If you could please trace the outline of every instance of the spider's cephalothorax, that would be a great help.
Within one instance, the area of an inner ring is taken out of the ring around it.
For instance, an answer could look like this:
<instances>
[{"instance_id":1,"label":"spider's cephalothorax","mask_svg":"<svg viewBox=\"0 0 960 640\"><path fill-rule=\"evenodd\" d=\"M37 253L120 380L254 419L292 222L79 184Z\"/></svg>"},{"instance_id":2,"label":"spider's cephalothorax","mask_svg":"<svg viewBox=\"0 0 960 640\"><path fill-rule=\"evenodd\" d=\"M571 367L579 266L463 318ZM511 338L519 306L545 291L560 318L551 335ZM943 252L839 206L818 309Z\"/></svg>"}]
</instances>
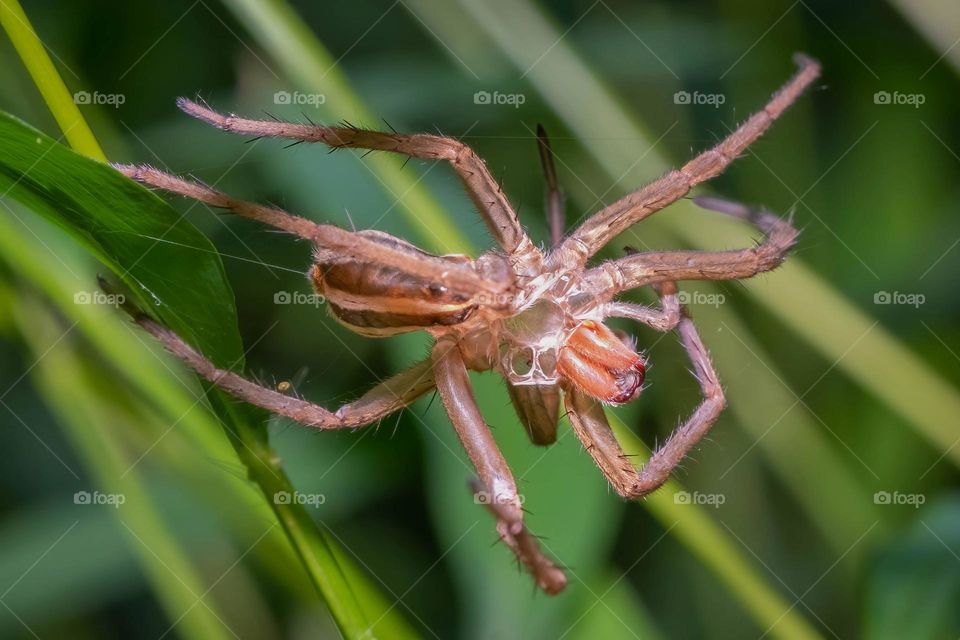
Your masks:
<instances>
[{"instance_id":1,"label":"spider's cephalothorax","mask_svg":"<svg viewBox=\"0 0 960 640\"><path fill-rule=\"evenodd\" d=\"M353 331L373 338L420 330L458 335L457 345L468 367L479 370L497 369L512 385L554 386L562 382L574 384L596 399L618 405L633 399L642 384L645 370L642 358L598 319L602 314L590 294L576 296L570 292L579 284L582 268L574 272L518 274L506 258L492 252L484 253L477 262L464 255L433 256L404 241L378 231L363 231L358 234L373 242L408 254L412 261L434 261L438 267L434 275L426 276L371 260L361 260L317 247L309 277L315 290L324 297L334 318ZM484 277L491 286L455 285L450 272L462 273L465 281L472 277Z\"/></svg>"},{"instance_id":2,"label":"spider's cephalothorax","mask_svg":"<svg viewBox=\"0 0 960 640\"><path fill-rule=\"evenodd\" d=\"M799 71L758 111L725 140L652 183L607 206L564 236L562 203L547 137L538 129L539 149L547 180L547 208L552 244L546 251L531 243L506 197L481 160L470 148L455 139L427 134L410 135L275 121L257 121L219 113L183 98L177 103L185 112L229 132L323 143L334 148L362 148L450 162L500 247L474 259L461 255L433 256L402 240L378 231L349 232L332 225L318 224L274 208L239 200L207 186L142 166L116 165L119 170L138 181L226 209L308 239L316 246L309 279L336 319L354 332L377 337L423 329L435 338L431 356L333 412L216 367L174 333L137 309L127 307L138 323L204 377L239 398L317 429L352 428L370 424L403 407L436 388L479 478L475 485L497 520L497 532L548 594L563 590L567 577L544 553L524 524L516 483L477 406L466 370L495 371L503 376L520 420L535 444L553 443L562 401L574 431L616 491L625 498L637 498L655 490L715 422L726 402L709 356L688 314L678 300L676 281L742 279L777 267L798 236L791 224L770 213L710 197L694 198L700 206L754 223L765 235L763 242L743 250L644 252L591 266L587 261L621 232L686 195L692 187L720 173L772 124L820 74L817 62L798 55ZM639 471L633 467L616 441L602 406L634 400L642 388L647 366L631 340L603 324L607 317L631 318L659 331L676 330L689 356L704 397L700 405ZM657 308L614 300L619 293L642 286L653 286L662 304Z\"/></svg>"}]
</instances>

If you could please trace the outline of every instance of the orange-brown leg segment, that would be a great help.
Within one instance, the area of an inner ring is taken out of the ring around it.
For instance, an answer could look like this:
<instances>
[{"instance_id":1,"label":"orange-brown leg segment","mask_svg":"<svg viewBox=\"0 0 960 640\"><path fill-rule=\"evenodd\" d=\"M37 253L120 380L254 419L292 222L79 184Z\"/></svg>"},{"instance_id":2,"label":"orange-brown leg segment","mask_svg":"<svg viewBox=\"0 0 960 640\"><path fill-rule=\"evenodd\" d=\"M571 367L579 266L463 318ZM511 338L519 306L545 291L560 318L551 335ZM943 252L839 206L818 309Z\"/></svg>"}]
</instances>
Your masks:
<instances>
[{"instance_id":1,"label":"orange-brown leg segment","mask_svg":"<svg viewBox=\"0 0 960 640\"><path fill-rule=\"evenodd\" d=\"M566 576L540 549L535 539L524 524L521 503L513 476L480 412L473 394L466 367L455 340L451 338L440 338L434 346L433 357L437 388L447 413L468 455L480 476L478 491L483 491L483 500L479 500L497 517L497 531L501 538L533 575L539 587L551 595L560 592L566 585Z\"/></svg>"},{"instance_id":2,"label":"orange-brown leg segment","mask_svg":"<svg viewBox=\"0 0 960 640\"><path fill-rule=\"evenodd\" d=\"M758 139L820 75L820 64L799 53L795 58L799 68L795 75L775 94L762 110L755 113L719 144L691 160L682 167L643 187L591 216L565 240L550 256L551 264L562 265L583 264L614 238L631 226L685 196L692 187L718 175L751 144Z\"/></svg>"},{"instance_id":3,"label":"orange-brown leg segment","mask_svg":"<svg viewBox=\"0 0 960 640\"><path fill-rule=\"evenodd\" d=\"M642 323L658 331L665 332L673 330L679 322L681 317L681 307L679 302L677 286L675 282L669 281L653 285L659 294L661 305L659 309L626 302L613 302L605 304L602 309L604 317L615 317L631 319Z\"/></svg>"},{"instance_id":4,"label":"orange-brown leg segment","mask_svg":"<svg viewBox=\"0 0 960 640\"><path fill-rule=\"evenodd\" d=\"M377 421L411 404L435 386L431 360L427 359L377 385L357 399L332 412L318 405L264 386L245 378L239 374L216 366L169 328L156 321L128 302L121 306L135 322L153 336L167 349L208 381L239 399L312 428L323 430L361 427ZM109 290L104 281L100 285Z\"/></svg>"},{"instance_id":5,"label":"orange-brown leg segment","mask_svg":"<svg viewBox=\"0 0 960 640\"><path fill-rule=\"evenodd\" d=\"M610 427L601 404L580 390L573 387L566 397L566 406L575 432L617 493L628 499L634 499L650 493L662 485L676 466L704 436L715 422L725 405L724 395L709 356L690 318L684 314L677 327L682 343L690 357L695 375L705 398L684 424L678 427L663 446L657 450L640 470L634 468L618 443Z\"/></svg>"},{"instance_id":6,"label":"orange-brown leg segment","mask_svg":"<svg viewBox=\"0 0 960 640\"><path fill-rule=\"evenodd\" d=\"M278 121L263 121L222 114L195 102L181 98L177 104L184 112L227 132L262 137L276 137L308 142L318 142L334 148L356 148L391 152L422 159L447 161L458 174L492 234L502 249L508 253L537 251L521 225L513 208L481 158L468 146L453 138L428 134L407 135L366 130L351 126L327 126Z\"/></svg>"},{"instance_id":7,"label":"orange-brown leg segment","mask_svg":"<svg viewBox=\"0 0 960 640\"><path fill-rule=\"evenodd\" d=\"M411 246L395 238L394 246L375 241L368 232L351 232L329 224L320 224L277 208L240 199L201 183L164 172L149 166L115 164L114 168L136 181L216 207L226 209L240 216L269 225L313 242L320 248L360 262L372 262L427 279L435 279L443 273L444 285L475 291L488 291L496 295L503 289L502 284L488 281L482 277L467 263L452 264L450 260L418 251L411 251L399 245Z\"/></svg>"},{"instance_id":8,"label":"orange-brown leg segment","mask_svg":"<svg viewBox=\"0 0 960 640\"><path fill-rule=\"evenodd\" d=\"M677 251L634 253L626 257L604 263L587 271L584 278L586 284L600 299L609 299L620 292L642 286L670 281L695 280L727 280L748 278L773 269L780 265L796 242L799 232L790 221L765 210L755 210L741 204L713 197L700 197L693 200L701 207L750 222L765 234L764 239L755 246L743 249L723 251Z\"/></svg>"}]
</instances>

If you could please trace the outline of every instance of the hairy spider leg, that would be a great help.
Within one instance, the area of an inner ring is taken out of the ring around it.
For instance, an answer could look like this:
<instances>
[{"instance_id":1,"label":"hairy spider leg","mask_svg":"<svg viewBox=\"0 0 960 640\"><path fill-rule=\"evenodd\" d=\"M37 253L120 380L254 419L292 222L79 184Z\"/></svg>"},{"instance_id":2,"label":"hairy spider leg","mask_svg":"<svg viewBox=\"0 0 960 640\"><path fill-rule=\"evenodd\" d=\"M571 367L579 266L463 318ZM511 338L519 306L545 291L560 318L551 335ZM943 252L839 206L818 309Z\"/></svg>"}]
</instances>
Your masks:
<instances>
[{"instance_id":1,"label":"hairy spider leg","mask_svg":"<svg viewBox=\"0 0 960 640\"><path fill-rule=\"evenodd\" d=\"M796 54L795 60L799 68L795 75L775 94L762 110L756 112L720 143L689 161L684 166L637 190L589 217L548 256L548 264L554 266L577 264L582 265L615 237L637 222L666 207L688 193L692 187L718 175L751 144L759 138L788 107L820 76L820 64L803 54Z\"/></svg>"},{"instance_id":2,"label":"hairy spider leg","mask_svg":"<svg viewBox=\"0 0 960 640\"><path fill-rule=\"evenodd\" d=\"M454 138L429 134L417 134L407 135L366 130L347 124L343 126L327 126L280 121L258 120L223 114L185 98L179 98L177 104L185 113L227 132L262 137L273 137L321 143L333 148L357 148L390 152L423 159L447 161L457 173L495 240L506 253L521 256L539 254L539 250L533 245L519 221L515 211L500 186L489 172L484 161L467 145Z\"/></svg>"}]
</instances>

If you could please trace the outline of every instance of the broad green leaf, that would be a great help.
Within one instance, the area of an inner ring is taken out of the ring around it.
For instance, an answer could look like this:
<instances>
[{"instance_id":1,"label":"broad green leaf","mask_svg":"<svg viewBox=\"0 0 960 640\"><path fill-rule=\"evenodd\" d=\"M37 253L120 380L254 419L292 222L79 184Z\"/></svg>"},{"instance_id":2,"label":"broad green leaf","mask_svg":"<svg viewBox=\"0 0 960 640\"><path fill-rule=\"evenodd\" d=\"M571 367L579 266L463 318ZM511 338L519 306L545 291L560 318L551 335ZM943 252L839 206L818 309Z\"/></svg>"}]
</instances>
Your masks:
<instances>
[{"instance_id":1,"label":"broad green leaf","mask_svg":"<svg viewBox=\"0 0 960 640\"><path fill-rule=\"evenodd\" d=\"M8 114L0 113L0 190L67 230L129 284L143 305L223 367L242 363L242 351L237 326L235 302L216 251L208 239L160 198L105 165L78 154ZM77 293L80 300L100 295L92 281L89 290Z\"/></svg>"}]
</instances>

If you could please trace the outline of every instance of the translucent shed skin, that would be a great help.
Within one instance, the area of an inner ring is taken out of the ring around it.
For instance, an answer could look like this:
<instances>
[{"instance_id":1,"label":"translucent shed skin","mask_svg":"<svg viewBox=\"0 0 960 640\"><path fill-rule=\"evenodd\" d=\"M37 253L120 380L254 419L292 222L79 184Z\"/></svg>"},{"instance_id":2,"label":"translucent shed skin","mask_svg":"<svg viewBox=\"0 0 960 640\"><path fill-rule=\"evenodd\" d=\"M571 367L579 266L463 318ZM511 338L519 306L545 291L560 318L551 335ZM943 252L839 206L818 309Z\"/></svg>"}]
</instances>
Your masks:
<instances>
[{"instance_id":1,"label":"translucent shed skin","mask_svg":"<svg viewBox=\"0 0 960 640\"><path fill-rule=\"evenodd\" d=\"M317 223L276 208L240 200L207 186L144 166L115 165L118 170L137 181L257 220L312 242L315 260L307 275L313 287L327 298L329 312L348 329L374 338L422 329L435 339L430 357L376 386L356 400L333 411L216 366L184 340L132 304L124 307L134 320L203 377L240 399L319 430L354 428L374 423L435 388L480 478L474 482L475 499L496 516L498 534L547 594L563 591L567 576L541 549L525 524L515 481L474 399L467 369L498 372L505 379L518 416L535 444L546 445L555 441L561 401L576 434L617 493L630 500L654 491L714 424L726 402L710 357L687 311L679 304L676 281L744 279L779 266L798 236L789 220L717 198L694 198L702 207L753 223L765 236L757 245L739 250L645 252L593 265L587 262L619 233L688 194L694 186L719 174L768 128L819 77L819 63L798 54L798 71L767 103L724 140L683 165L599 211L565 235L562 200L547 138L540 130L539 147L547 180L547 215L551 228L551 246L545 249L531 242L503 191L474 151L456 139L428 134L401 135L352 127L255 120L220 113L184 98L177 103L186 113L228 132L323 143L333 148L359 148L447 161L459 177L499 247L477 256L430 254L401 239L376 231L347 231L333 225ZM659 331L676 331L688 355L704 399L641 469L634 468L613 435L602 405L630 402L642 391L647 364L631 343L603 323L609 317L630 318ZM657 308L615 300L618 293L644 286L654 287L661 301Z\"/></svg>"}]
</instances>

